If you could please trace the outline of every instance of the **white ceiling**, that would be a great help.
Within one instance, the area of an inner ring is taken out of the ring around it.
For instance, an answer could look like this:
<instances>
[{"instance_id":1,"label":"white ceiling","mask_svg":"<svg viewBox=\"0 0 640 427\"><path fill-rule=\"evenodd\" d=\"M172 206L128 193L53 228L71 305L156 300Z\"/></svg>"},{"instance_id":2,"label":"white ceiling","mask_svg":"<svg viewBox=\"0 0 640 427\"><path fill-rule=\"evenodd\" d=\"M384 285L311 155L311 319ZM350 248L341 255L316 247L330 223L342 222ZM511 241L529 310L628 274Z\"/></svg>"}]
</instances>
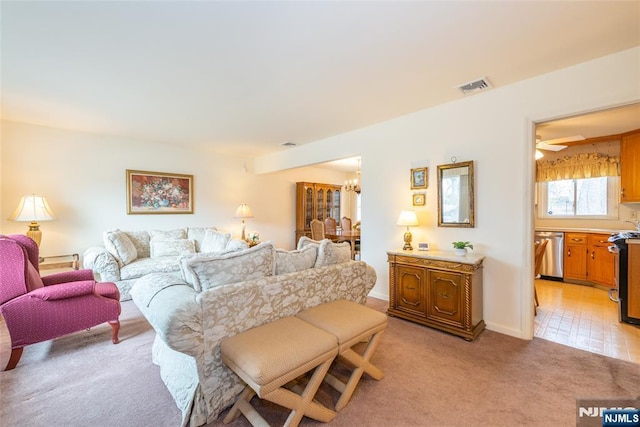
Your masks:
<instances>
[{"instance_id":1,"label":"white ceiling","mask_svg":"<svg viewBox=\"0 0 640 427\"><path fill-rule=\"evenodd\" d=\"M300 145L463 97L456 86L486 75L495 88L640 45L640 1L561 2L437 1L257 1L175 1L168 2L144 1L1 1L1 112L4 119L131 138L206 146L217 152L253 156L284 149L281 144L288 140Z\"/></svg>"}]
</instances>

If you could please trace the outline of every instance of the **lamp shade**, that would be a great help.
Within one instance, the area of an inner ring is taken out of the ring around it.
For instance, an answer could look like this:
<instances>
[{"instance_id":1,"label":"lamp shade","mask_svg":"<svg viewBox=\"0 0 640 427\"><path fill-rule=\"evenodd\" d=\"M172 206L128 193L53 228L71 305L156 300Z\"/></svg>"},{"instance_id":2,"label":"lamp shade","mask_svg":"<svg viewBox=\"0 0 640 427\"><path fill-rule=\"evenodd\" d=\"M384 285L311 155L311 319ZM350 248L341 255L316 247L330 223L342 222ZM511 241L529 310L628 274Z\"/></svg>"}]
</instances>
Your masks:
<instances>
[{"instance_id":1,"label":"lamp shade","mask_svg":"<svg viewBox=\"0 0 640 427\"><path fill-rule=\"evenodd\" d=\"M419 225L417 217L416 212L412 210L407 210L409 211L401 211L397 223L397 225L410 227L408 226L415 226Z\"/></svg>"},{"instance_id":2,"label":"lamp shade","mask_svg":"<svg viewBox=\"0 0 640 427\"><path fill-rule=\"evenodd\" d=\"M31 221L33 222L54 220L54 215L44 196L31 195L22 197L17 208L9 219L11 220L24 222L25 221Z\"/></svg>"},{"instance_id":3,"label":"lamp shade","mask_svg":"<svg viewBox=\"0 0 640 427\"><path fill-rule=\"evenodd\" d=\"M253 215L249 207L246 203L241 203L236 210L234 216L236 218L253 218Z\"/></svg>"}]
</instances>

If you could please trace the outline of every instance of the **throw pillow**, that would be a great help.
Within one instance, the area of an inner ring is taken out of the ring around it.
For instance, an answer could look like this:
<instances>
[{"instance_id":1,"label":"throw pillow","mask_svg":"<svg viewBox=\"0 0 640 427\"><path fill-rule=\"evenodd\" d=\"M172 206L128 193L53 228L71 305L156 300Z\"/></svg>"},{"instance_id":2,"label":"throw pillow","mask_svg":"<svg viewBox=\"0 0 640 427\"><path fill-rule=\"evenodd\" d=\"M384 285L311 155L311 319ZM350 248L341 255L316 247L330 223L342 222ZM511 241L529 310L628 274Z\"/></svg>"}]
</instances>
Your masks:
<instances>
[{"instance_id":1,"label":"throw pillow","mask_svg":"<svg viewBox=\"0 0 640 427\"><path fill-rule=\"evenodd\" d=\"M324 239L320 244L318 250L318 254L316 259L315 268L319 267L341 263L351 261L351 248L349 242L335 243L328 239Z\"/></svg>"},{"instance_id":2,"label":"throw pillow","mask_svg":"<svg viewBox=\"0 0 640 427\"><path fill-rule=\"evenodd\" d=\"M228 252L241 250L248 249L249 247L248 243L246 241L239 239L231 239L227 244L224 252Z\"/></svg>"},{"instance_id":3,"label":"throw pillow","mask_svg":"<svg viewBox=\"0 0 640 427\"><path fill-rule=\"evenodd\" d=\"M212 230L206 230L200 249L200 252L205 253L210 253L221 252L225 251L227 245L231 238L231 233L222 233L218 231Z\"/></svg>"},{"instance_id":4,"label":"throw pillow","mask_svg":"<svg viewBox=\"0 0 640 427\"><path fill-rule=\"evenodd\" d=\"M249 249L218 255L198 254L180 258L180 265L184 280L192 286L198 292L224 285L273 275L275 268L275 249L272 242L263 242Z\"/></svg>"},{"instance_id":5,"label":"throw pillow","mask_svg":"<svg viewBox=\"0 0 640 427\"><path fill-rule=\"evenodd\" d=\"M175 239L186 239L187 237L186 229L182 228L183 229L165 230L150 230L149 233L151 239L160 239L164 240Z\"/></svg>"},{"instance_id":6,"label":"throw pillow","mask_svg":"<svg viewBox=\"0 0 640 427\"><path fill-rule=\"evenodd\" d=\"M321 241L314 240L309 238L305 236L302 236L299 240L297 245L297 249L299 250L309 245L316 245L318 248L321 242Z\"/></svg>"},{"instance_id":7,"label":"throw pillow","mask_svg":"<svg viewBox=\"0 0 640 427\"><path fill-rule=\"evenodd\" d=\"M137 251L133 243L127 235L127 234L117 229L114 230L106 231L103 236L104 244L107 250L118 262L121 267L130 263L137 258Z\"/></svg>"},{"instance_id":8,"label":"throw pillow","mask_svg":"<svg viewBox=\"0 0 640 427\"><path fill-rule=\"evenodd\" d=\"M201 252L201 245L204 239L207 230L216 230L216 227L188 227L187 230L187 239L194 240L195 244L196 252Z\"/></svg>"},{"instance_id":9,"label":"throw pillow","mask_svg":"<svg viewBox=\"0 0 640 427\"><path fill-rule=\"evenodd\" d=\"M156 238L151 240L150 245L150 254L152 258L156 257L173 256L181 256L195 253L195 245L193 240L183 239L158 239Z\"/></svg>"},{"instance_id":10,"label":"throw pillow","mask_svg":"<svg viewBox=\"0 0 640 427\"><path fill-rule=\"evenodd\" d=\"M27 259L27 273L26 280L27 292L30 292L36 289L43 288L44 286L42 279L38 272L32 263Z\"/></svg>"},{"instance_id":11,"label":"throw pillow","mask_svg":"<svg viewBox=\"0 0 640 427\"><path fill-rule=\"evenodd\" d=\"M281 249L276 250L276 275L301 271L306 269L313 268L316 261L317 253L318 251L316 245L308 245L299 250L289 251Z\"/></svg>"}]
</instances>

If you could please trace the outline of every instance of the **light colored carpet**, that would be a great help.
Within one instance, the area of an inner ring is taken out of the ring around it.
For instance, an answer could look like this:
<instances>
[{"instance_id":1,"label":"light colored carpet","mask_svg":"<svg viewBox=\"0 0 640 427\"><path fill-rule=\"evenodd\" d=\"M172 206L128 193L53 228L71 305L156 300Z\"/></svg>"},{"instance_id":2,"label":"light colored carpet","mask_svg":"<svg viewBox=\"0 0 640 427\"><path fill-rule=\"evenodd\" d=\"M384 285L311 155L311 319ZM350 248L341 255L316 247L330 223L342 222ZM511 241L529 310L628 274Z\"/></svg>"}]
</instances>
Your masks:
<instances>
[{"instance_id":1,"label":"light colored carpet","mask_svg":"<svg viewBox=\"0 0 640 427\"><path fill-rule=\"evenodd\" d=\"M528 342L489 331L483 332L476 341L469 343L457 337L392 317L372 362L385 371L385 378L379 382L363 377L350 402L330 424L337 426L370 426L374 425L415 426L431 425L446 426L481 425L501 426L526 425L575 425L576 398L636 398L640 393L640 365L609 358L538 339ZM0 426L179 426L179 412L161 380L158 367L151 363L150 356L154 333L130 300L123 304L121 343L113 346L110 341L110 328L106 325L48 342L27 347L17 369L0 373ZM283 424L288 412L274 405L261 403L255 397L252 402L272 425ZM327 405L336 401L338 394L324 384L316 398ZM387 307L385 302L371 299L369 305L382 311ZM242 417L228 425L249 426L248 422ZM319 423L304 417L302 425L315 425ZM223 415L210 426L222 425Z\"/></svg>"}]
</instances>

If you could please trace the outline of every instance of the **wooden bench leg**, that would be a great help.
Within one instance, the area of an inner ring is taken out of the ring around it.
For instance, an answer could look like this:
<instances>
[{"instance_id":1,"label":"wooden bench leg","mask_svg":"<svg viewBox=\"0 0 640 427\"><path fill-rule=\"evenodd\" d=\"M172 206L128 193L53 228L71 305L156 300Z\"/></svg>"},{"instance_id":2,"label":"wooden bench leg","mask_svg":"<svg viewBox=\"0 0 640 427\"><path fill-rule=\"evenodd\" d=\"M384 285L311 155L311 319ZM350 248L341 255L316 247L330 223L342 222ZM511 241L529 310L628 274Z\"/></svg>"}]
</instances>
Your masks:
<instances>
[{"instance_id":1,"label":"wooden bench leg","mask_svg":"<svg viewBox=\"0 0 640 427\"><path fill-rule=\"evenodd\" d=\"M226 425L227 424L236 419L240 414L244 414L246 418L250 421L253 426L259 425L261 421L265 424L261 425L268 425L265 420L261 417L249 403L255 394L255 392L250 386L246 386L242 393L238 397L233 407L225 417L223 421Z\"/></svg>"},{"instance_id":2,"label":"wooden bench leg","mask_svg":"<svg viewBox=\"0 0 640 427\"><path fill-rule=\"evenodd\" d=\"M383 331L379 331L373 335L362 355L359 354L350 348L339 354L340 358L345 360L355 367L348 380L347 383L342 383L335 377L327 375L326 382L341 393L341 395L334 408L338 411L345 407L352 395L363 374L366 373L374 379L379 380L384 377L384 373L370 362L370 360L378 345Z\"/></svg>"},{"instance_id":3,"label":"wooden bench leg","mask_svg":"<svg viewBox=\"0 0 640 427\"><path fill-rule=\"evenodd\" d=\"M313 400L317 391L333 361L333 357L315 368L314 372L301 395L281 387L261 397L262 398L292 410L283 426L292 427L298 426L303 416L306 416L322 422L329 422L335 417L336 413Z\"/></svg>"}]
</instances>

